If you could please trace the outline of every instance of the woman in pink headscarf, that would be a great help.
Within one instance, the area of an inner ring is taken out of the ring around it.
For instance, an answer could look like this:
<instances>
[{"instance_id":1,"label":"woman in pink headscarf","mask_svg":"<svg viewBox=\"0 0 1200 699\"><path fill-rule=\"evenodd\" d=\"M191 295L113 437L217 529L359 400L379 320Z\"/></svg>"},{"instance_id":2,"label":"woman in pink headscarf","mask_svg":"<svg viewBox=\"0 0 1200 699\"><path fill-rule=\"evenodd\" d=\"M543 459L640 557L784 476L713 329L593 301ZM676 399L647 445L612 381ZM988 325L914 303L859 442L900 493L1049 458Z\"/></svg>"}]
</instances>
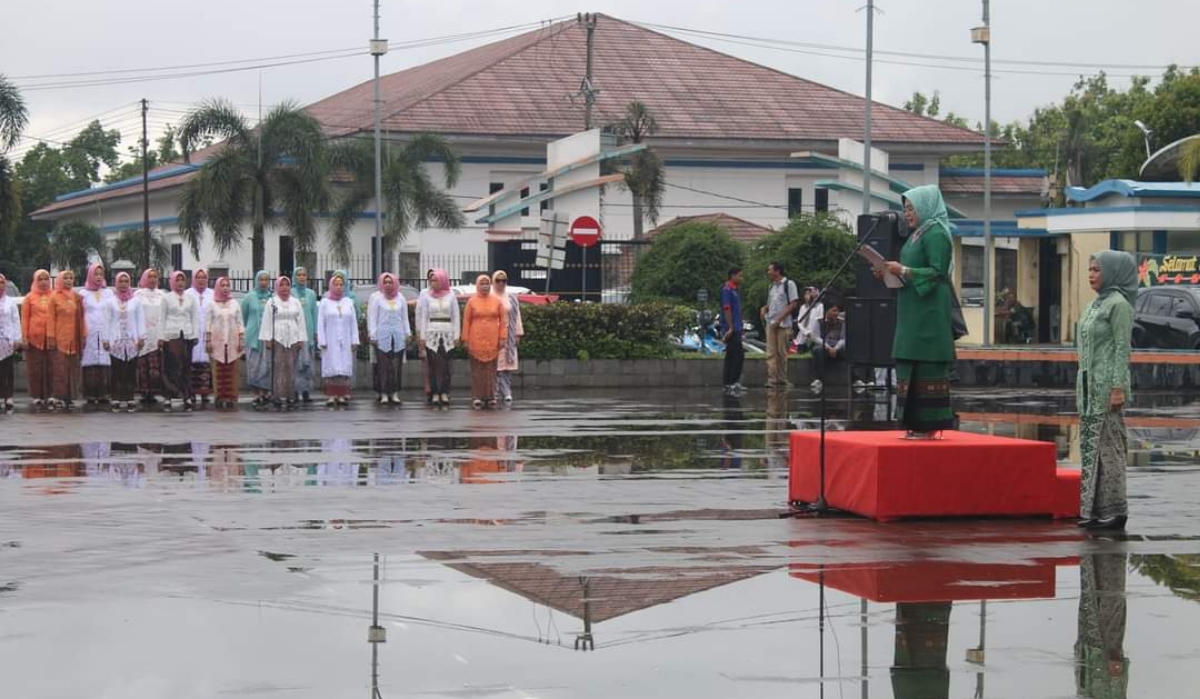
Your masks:
<instances>
[{"instance_id":1,"label":"woman in pink headscarf","mask_svg":"<svg viewBox=\"0 0 1200 699\"><path fill-rule=\"evenodd\" d=\"M347 280L340 271L330 277L330 290L318 304L317 342L321 355L321 373L328 406L346 405L351 391L354 372L354 365L360 338L354 299L346 295Z\"/></svg>"},{"instance_id":2,"label":"woman in pink headscarf","mask_svg":"<svg viewBox=\"0 0 1200 699\"><path fill-rule=\"evenodd\" d=\"M170 401L179 400L183 409L190 412L194 407L194 396L192 389L190 373L193 347L199 339L199 310L195 297L187 294L187 278L183 271L175 270L171 276L171 291L164 302L163 341L165 368L163 375L164 393Z\"/></svg>"},{"instance_id":3,"label":"woman in pink headscarf","mask_svg":"<svg viewBox=\"0 0 1200 699\"><path fill-rule=\"evenodd\" d=\"M374 386L379 404L390 402L397 405L401 402L402 376L406 350L411 336L407 302L399 292L399 282L391 272L385 272L379 276L378 293L372 295L368 306L367 319L369 340L374 350Z\"/></svg>"},{"instance_id":4,"label":"woman in pink headscarf","mask_svg":"<svg viewBox=\"0 0 1200 699\"><path fill-rule=\"evenodd\" d=\"M214 301L214 291L208 287L209 275L205 269L201 268L193 271L191 287L184 293L195 298L198 311L198 342L193 346L189 378L193 394L198 396L202 404L208 402L213 391L213 378L209 354L206 349L206 343L202 340L205 336L205 322L208 310Z\"/></svg>"},{"instance_id":5,"label":"woman in pink headscarf","mask_svg":"<svg viewBox=\"0 0 1200 699\"><path fill-rule=\"evenodd\" d=\"M136 297L129 273L119 272L115 279L115 291L109 307L110 315L107 322L108 330L105 346L111 357L111 383L110 388L114 413L123 409L134 413L137 388L137 370L139 355L145 343L145 323L141 300Z\"/></svg>"},{"instance_id":6,"label":"woman in pink headscarf","mask_svg":"<svg viewBox=\"0 0 1200 699\"><path fill-rule=\"evenodd\" d=\"M111 359L105 344L110 331L109 324L114 293L107 287L104 266L100 263L94 263L89 266L84 285L76 289L82 300L87 336L84 343L81 359L83 397L89 405L108 403Z\"/></svg>"},{"instance_id":7,"label":"woman in pink headscarf","mask_svg":"<svg viewBox=\"0 0 1200 699\"><path fill-rule=\"evenodd\" d=\"M296 402L295 380L299 356L307 337L307 332L303 306L299 300L291 294L291 279L286 276L279 276L275 285L275 293L265 305L259 336L259 340L263 342L270 366L270 382L272 386L272 401L276 408L294 409Z\"/></svg>"},{"instance_id":8,"label":"woman in pink headscarf","mask_svg":"<svg viewBox=\"0 0 1200 699\"><path fill-rule=\"evenodd\" d=\"M435 269L431 277L429 288L421 294L418 300L416 311L417 341L421 357L427 361L430 386L430 403L435 406L448 406L450 402L450 386L451 370L449 354L460 342L460 311L458 302L451 290L447 273L444 269Z\"/></svg>"},{"instance_id":9,"label":"woman in pink headscarf","mask_svg":"<svg viewBox=\"0 0 1200 699\"><path fill-rule=\"evenodd\" d=\"M14 374L15 352L21 350L22 324L16 299L8 296L8 279L0 273L0 399L3 403L3 409L7 412L13 411Z\"/></svg>"},{"instance_id":10,"label":"woman in pink headscarf","mask_svg":"<svg viewBox=\"0 0 1200 699\"><path fill-rule=\"evenodd\" d=\"M140 303L143 317L145 340L138 354L137 381L143 404L151 405L156 404L156 395L163 395L163 321L165 314L166 294L160 287L160 275L157 269L146 269L140 276L138 288L134 296Z\"/></svg>"},{"instance_id":11,"label":"woman in pink headscarf","mask_svg":"<svg viewBox=\"0 0 1200 699\"><path fill-rule=\"evenodd\" d=\"M233 408L239 399L240 362L245 346L245 328L240 305L232 299L231 281L227 276L217 279L213 302L209 305L205 322L205 341L207 355L211 357L215 382L217 407Z\"/></svg>"}]
</instances>

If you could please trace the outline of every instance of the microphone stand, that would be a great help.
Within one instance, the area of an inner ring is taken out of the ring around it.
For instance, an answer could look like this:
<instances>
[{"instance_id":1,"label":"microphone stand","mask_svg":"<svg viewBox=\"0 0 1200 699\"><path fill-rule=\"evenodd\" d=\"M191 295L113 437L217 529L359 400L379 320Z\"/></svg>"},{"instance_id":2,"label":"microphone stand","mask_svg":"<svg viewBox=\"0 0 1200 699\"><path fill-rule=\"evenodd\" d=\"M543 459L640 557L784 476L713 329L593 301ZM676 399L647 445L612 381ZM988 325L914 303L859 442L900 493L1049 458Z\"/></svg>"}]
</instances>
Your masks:
<instances>
[{"instance_id":1,"label":"microphone stand","mask_svg":"<svg viewBox=\"0 0 1200 699\"><path fill-rule=\"evenodd\" d=\"M805 514L824 515L830 511L826 498L826 434L827 430L826 399L823 384L819 400L819 494L816 502L788 513L794 516ZM877 216L868 230L842 262L830 280L811 303L797 323L802 328L814 309L825 298L832 286L873 236L883 216ZM824 362L821 362L822 372L818 379L824 383ZM815 348L818 352L824 348Z\"/></svg>"}]
</instances>

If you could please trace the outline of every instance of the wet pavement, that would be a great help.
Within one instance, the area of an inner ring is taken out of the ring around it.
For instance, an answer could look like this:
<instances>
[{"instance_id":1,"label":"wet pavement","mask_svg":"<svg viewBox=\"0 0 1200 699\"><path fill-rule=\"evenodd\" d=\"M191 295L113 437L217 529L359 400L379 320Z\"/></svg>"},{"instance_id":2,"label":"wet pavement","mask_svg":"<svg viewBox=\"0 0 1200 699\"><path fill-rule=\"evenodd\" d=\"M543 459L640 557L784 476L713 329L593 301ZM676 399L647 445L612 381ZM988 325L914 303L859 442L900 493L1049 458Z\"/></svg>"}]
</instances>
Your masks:
<instances>
[{"instance_id":1,"label":"wet pavement","mask_svg":"<svg viewBox=\"0 0 1200 699\"><path fill-rule=\"evenodd\" d=\"M432 412L415 403L384 410L360 400L338 412L47 415L20 412L0 419L0 681L5 697L370 697L373 553L380 553L379 618L388 640L377 647L380 696L461 697L1075 697L1192 697L1200 660L1200 399L1144 394L1129 412L1131 521L1127 534L1089 538L1069 523L1029 520L874 523L852 518L779 519L786 497L786 434L815 427L818 402L806 392L725 400L711 392L532 393L510 410ZM1078 462L1078 436L1068 392L960 392L963 429L1055 442L1062 462ZM830 429L870 429L889 417L891 405L868 394L829 396Z\"/></svg>"}]
</instances>

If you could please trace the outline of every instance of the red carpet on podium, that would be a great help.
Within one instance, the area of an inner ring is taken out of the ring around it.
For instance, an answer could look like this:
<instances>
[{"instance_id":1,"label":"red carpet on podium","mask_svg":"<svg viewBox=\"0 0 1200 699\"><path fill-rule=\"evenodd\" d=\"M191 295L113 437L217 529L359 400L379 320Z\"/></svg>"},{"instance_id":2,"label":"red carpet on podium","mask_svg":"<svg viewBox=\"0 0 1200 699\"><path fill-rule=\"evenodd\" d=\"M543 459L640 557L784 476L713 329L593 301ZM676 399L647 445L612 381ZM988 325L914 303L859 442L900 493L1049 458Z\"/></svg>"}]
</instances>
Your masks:
<instances>
[{"instance_id":1,"label":"red carpet on podium","mask_svg":"<svg viewBox=\"0 0 1200 699\"><path fill-rule=\"evenodd\" d=\"M1051 443L953 431L945 432L942 439L926 441L904 440L902 432L890 431L826 432L826 501L830 507L882 521L922 517L1050 516L1075 517L1079 509L1078 471L1057 468L1055 445ZM820 434L814 431L796 431L791 434L789 501L795 503L816 503L820 493Z\"/></svg>"}]
</instances>

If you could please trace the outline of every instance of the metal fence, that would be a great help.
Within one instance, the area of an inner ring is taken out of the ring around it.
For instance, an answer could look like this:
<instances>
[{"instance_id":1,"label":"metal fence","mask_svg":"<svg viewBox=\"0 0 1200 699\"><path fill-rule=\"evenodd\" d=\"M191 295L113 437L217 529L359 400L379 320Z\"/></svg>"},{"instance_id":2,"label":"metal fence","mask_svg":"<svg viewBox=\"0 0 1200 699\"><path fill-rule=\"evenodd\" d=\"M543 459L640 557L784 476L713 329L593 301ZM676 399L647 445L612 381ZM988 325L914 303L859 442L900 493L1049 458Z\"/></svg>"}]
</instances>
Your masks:
<instances>
[{"instance_id":1,"label":"metal fence","mask_svg":"<svg viewBox=\"0 0 1200 699\"><path fill-rule=\"evenodd\" d=\"M383 269L395 273L401 284L421 291L426 285L426 271L432 269L446 269L452 284L473 283L477 275L488 271L488 259L485 255L402 253L385 256ZM355 288L375 288L377 281L372 275L372 256L368 254L352 255L347 263L343 264L331 256L297 253L295 266L305 266L310 272L310 286L319 294L323 294L330 276L337 270L345 270ZM231 270L230 277L234 291L247 292L254 286L253 273L248 270Z\"/></svg>"}]
</instances>

